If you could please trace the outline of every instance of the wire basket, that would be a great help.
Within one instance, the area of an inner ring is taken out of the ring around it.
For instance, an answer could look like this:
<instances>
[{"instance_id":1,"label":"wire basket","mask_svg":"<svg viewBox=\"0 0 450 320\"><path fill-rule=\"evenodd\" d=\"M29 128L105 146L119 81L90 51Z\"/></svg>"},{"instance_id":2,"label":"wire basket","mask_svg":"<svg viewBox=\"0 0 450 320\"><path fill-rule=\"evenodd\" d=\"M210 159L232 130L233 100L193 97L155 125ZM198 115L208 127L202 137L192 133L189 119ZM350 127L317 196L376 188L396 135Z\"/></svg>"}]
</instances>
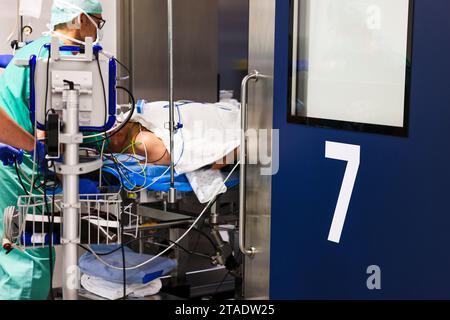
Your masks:
<instances>
[{"instance_id":1,"label":"wire basket","mask_svg":"<svg viewBox=\"0 0 450 320\"><path fill-rule=\"evenodd\" d=\"M18 211L12 215L11 224L9 229L10 235L10 239L18 246L22 248L43 248L49 245L50 241L49 233L53 234L52 239L52 245L57 245L64 244L63 233L63 217L62 212L63 202L62 195L58 195L54 197L47 196L47 202L43 195L33 195L29 196L20 196L17 203ZM121 237L121 213L123 212L124 222L126 222L123 227L128 229L132 228L136 230L135 237L138 235L138 219L137 215L133 214L131 206L122 208L122 201L119 194L97 194L95 195L85 195L81 196L79 201L80 205L78 212L78 222L77 231L79 244L93 245L98 244L120 244L122 240ZM49 229L53 226L52 230Z\"/></svg>"}]
</instances>

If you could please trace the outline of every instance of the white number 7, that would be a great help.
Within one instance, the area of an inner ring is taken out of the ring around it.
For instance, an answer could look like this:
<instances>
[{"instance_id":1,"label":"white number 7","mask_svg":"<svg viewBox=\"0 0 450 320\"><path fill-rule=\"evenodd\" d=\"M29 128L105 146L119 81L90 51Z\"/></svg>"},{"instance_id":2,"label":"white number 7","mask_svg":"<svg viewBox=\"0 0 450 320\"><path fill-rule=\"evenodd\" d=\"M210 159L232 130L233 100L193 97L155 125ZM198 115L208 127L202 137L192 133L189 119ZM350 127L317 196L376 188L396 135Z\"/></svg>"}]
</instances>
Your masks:
<instances>
[{"instance_id":1,"label":"white number 7","mask_svg":"<svg viewBox=\"0 0 450 320\"><path fill-rule=\"evenodd\" d=\"M331 142L326 142L326 158L338 160L347 161L347 165L337 204L334 215L328 238L329 241L339 243L340 241L345 221L353 191L360 164L360 146Z\"/></svg>"}]
</instances>

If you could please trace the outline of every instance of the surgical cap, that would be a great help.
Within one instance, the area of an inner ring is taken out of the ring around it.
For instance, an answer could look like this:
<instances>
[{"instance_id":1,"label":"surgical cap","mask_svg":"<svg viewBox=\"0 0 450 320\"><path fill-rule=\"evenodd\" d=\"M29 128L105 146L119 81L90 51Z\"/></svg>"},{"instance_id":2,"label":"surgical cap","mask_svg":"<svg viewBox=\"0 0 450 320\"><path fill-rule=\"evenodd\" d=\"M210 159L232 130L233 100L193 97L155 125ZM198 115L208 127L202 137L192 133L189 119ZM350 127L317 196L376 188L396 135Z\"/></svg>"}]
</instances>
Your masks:
<instances>
[{"instance_id":1,"label":"surgical cap","mask_svg":"<svg viewBox=\"0 0 450 320\"><path fill-rule=\"evenodd\" d=\"M54 30L54 27L60 24L71 22L71 21L82 13L93 14L101 14L103 11L101 3L97 0L54 0L52 8L52 13L50 25L50 29Z\"/></svg>"}]
</instances>

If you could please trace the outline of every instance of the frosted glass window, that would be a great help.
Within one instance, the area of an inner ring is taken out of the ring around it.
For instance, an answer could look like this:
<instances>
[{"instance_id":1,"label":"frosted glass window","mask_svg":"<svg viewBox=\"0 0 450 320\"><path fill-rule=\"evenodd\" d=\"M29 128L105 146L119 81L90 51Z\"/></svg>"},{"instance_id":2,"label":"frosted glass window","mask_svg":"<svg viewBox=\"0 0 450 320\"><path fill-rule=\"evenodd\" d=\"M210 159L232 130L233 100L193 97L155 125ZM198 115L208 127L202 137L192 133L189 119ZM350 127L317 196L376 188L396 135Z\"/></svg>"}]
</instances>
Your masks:
<instances>
[{"instance_id":1,"label":"frosted glass window","mask_svg":"<svg viewBox=\"0 0 450 320\"><path fill-rule=\"evenodd\" d=\"M293 19L292 71L292 85L290 93L290 119L297 122L335 127L344 126L360 130L374 131L378 128L389 130L394 134L404 132L407 126L409 86L411 18L412 4L407 0L292 0Z\"/></svg>"}]
</instances>

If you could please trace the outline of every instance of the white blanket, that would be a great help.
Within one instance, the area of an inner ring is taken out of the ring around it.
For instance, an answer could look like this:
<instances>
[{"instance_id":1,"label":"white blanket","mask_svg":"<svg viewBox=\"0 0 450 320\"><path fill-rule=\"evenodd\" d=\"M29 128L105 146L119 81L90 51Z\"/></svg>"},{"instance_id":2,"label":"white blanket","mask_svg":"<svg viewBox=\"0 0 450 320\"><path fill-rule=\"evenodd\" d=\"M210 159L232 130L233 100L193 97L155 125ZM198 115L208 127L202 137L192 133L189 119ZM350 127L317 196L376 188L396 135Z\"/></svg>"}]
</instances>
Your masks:
<instances>
[{"instance_id":1,"label":"white blanket","mask_svg":"<svg viewBox=\"0 0 450 320\"><path fill-rule=\"evenodd\" d=\"M191 172L203 167L219 161L240 146L240 111L239 106L233 103L221 102L214 104L190 103L178 103L175 112L175 122L181 124L182 128L177 131L174 144L175 148L174 152L175 166L176 172L180 174ZM138 123L153 133L162 140L167 149L170 150L170 137L168 128L169 114L168 102L162 101L144 104L141 113L135 112L131 121Z\"/></svg>"},{"instance_id":2,"label":"white blanket","mask_svg":"<svg viewBox=\"0 0 450 320\"><path fill-rule=\"evenodd\" d=\"M123 297L123 285L121 284L111 282L85 274L83 274L81 278L81 285L88 291L101 297L111 300L115 300L119 299ZM151 296L159 293L162 287L162 283L160 279L157 279L147 284L132 284L126 286L126 292L129 296L138 298L142 298L147 296Z\"/></svg>"}]
</instances>

